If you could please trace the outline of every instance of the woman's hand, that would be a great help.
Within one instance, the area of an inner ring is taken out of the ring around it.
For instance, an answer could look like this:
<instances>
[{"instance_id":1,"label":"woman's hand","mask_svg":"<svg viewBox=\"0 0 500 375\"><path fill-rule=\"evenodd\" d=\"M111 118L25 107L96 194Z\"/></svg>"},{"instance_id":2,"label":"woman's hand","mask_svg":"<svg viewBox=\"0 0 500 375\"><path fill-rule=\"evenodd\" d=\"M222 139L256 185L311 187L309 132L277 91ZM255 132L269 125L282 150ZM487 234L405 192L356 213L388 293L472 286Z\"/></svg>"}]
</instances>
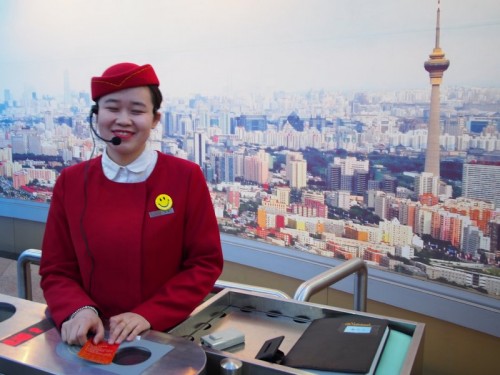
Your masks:
<instances>
[{"instance_id":1,"label":"woman's hand","mask_svg":"<svg viewBox=\"0 0 500 375\"><path fill-rule=\"evenodd\" d=\"M64 322L61 327L61 336L63 341L71 345L83 345L87 342L89 333L94 333L94 337L93 342L96 344L100 342L104 337L104 329L102 321L94 311L90 309L83 309L70 319Z\"/></svg>"},{"instance_id":2,"label":"woman's hand","mask_svg":"<svg viewBox=\"0 0 500 375\"><path fill-rule=\"evenodd\" d=\"M127 312L111 317L109 321L109 336L108 343L111 344L124 342L124 340L131 341L135 339L137 335L146 330L151 328L150 323L145 318L138 314L130 312Z\"/></svg>"}]
</instances>

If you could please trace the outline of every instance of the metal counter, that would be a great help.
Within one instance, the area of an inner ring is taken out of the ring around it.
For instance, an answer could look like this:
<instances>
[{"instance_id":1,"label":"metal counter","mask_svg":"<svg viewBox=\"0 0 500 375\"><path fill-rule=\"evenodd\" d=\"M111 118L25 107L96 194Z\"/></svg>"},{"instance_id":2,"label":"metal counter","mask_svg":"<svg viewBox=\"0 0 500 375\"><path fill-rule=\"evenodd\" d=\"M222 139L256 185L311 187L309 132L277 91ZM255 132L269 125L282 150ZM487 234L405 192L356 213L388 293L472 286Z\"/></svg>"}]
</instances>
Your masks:
<instances>
[{"instance_id":1,"label":"metal counter","mask_svg":"<svg viewBox=\"0 0 500 375\"><path fill-rule=\"evenodd\" d=\"M188 319L170 331L172 335L186 338L200 345L203 336L222 331L234 329L245 334L244 343L222 350L217 350L203 345L207 355L207 374L218 374L221 359L227 357L234 358L243 362L241 375L302 374L316 373L292 368L275 363L254 359L265 341L280 336L285 336L278 348L285 354L291 349L311 322L316 319L347 314L387 319L391 330L402 332L412 338L403 358L399 360L397 373L404 374L421 374L423 348L424 324L350 310L333 308L329 306L278 298L262 294L235 290L225 289L198 307Z\"/></svg>"},{"instance_id":2,"label":"metal counter","mask_svg":"<svg viewBox=\"0 0 500 375\"><path fill-rule=\"evenodd\" d=\"M188 340L164 333L152 331L147 332L137 340L121 344L113 363L109 365L102 365L82 360L77 354L80 347L67 345L61 341L60 334L46 314L46 305L0 294L0 374L8 375L33 374L73 374L80 373L95 375L161 374L182 375L205 374L206 360L206 355L202 348L197 344Z\"/></svg>"}]
</instances>

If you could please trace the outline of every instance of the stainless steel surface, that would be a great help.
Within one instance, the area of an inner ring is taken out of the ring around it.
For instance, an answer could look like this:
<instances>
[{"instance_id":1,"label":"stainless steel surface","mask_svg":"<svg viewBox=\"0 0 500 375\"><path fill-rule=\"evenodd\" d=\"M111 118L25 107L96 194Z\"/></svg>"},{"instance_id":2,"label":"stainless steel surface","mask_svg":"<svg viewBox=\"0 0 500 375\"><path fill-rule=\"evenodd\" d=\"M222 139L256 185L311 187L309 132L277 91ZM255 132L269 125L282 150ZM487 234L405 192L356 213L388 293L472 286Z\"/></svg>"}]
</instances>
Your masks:
<instances>
[{"instance_id":1,"label":"stainless steel surface","mask_svg":"<svg viewBox=\"0 0 500 375\"><path fill-rule=\"evenodd\" d=\"M366 311L367 271L365 263L359 259L354 259L305 282L298 288L293 300L284 293L276 290L218 280L214 290L217 294L198 307L185 322L174 328L167 337L171 340L177 337L184 342L186 338L202 351L206 352L206 371L208 375L220 373L222 359L233 358L242 361L242 375L310 374L312 373L254 359L264 341L282 335L286 336L279 348L284 352L288 352L312 320L319 318L341 314L358 314L354 311L305 302L315 293L352 274L357 273L354 307L357 311ZM424 324L364 313L362 315L388 319L392 329L404 332L411 336L411 343L402 366L401 374L421 374L423 346ZM222 351L209 348L199 348L200 337L219 329L236 328L245 333L245 343ZM18 282L20 293L24 292L24 296L31 298L31 284L30 275L26 267L30 264L39 264L41 254L40 250L29 249L21 259L22 263L18 268ZM47 337L60 342L57 331L47 333ZM155 336L165 334L150 332L145 339L151 340ZM3 354L0 349L0 369L4 370ZM36 372L32 366L28 373L52 374L53 372ZM5 336L1 332L4 326L0 322L0 339ZM159 342L168 344L163 335ZM183 372L162 372L170 374ZM108 373L103 371L90 373ZM150 373L151 367L145 373ZM16 375L21 372L13 371Z\"/></svg>"},{"instance_id":2,"label":"stainless steel surface","mask_svg":"<svg viewBox=\"0 0 500 375\"><path fill-rule=\"evenodd\" d=\"M17 261L17 271L18 275L17 279L18 285L18 296L23 299L32 300L31 268L30 267L31 264L40 264L41 256L41 250L33 249L27 249L21 253Z\"/></svg>"},{"instance_id":3,"label":"stainless steel surface","mask_svg":"<svg viewBox=\"0 0 500 375\"><path fill-rule=\"evenodd\" d=\"M416 374L420 372L422 360L424 324L365 313L294 300L283 299L256 293L225 289L198 307L188 319L173 329L169 333L181 337L187 338L199 344L201 337L214 332L232 328L239 330L245 334L245 343L222 351L204 347L207 354L207 373L211 374L219 371L221 360L226 357L239 359L243 362L242 375L265 374L312 374L309 372L255 359L257 354L265 341L283 335L284 339L279 348L285 354L290 350L300 337L313 319L342 315L346 314L368 316L388 319L391 329L403 332L411 336L411 344L404 359L402 374Z\"/></svg>"},{"instance_id":4,"label":"stainless steel surface","mask_svg":"<svg viewBox=\"0 0 500 375\"><path fill-rule=\"evenodd\" d=\"M320 274L315 277L304 282L297 289L293 298L299 301L308 301L313 295L352 274L356 273L357 276L354 291L354 310L359 311L366 311L367 291L367 267L364 261L358 258L354 258L339 265Z\"/></svg>"},{"instance_id":5,"label":"stainless steel surface","mask_svg":"<svg viewBox=\"0 0 500 375\"><path fill-rule=\"evenodd\" d=\"M251 285L232 282L221 280L220 279L216 281L212 292L219 292L226 288L228 288L247 291L260 293L267 294L281 298L290 299L291 297L287 294L279 290L263 287Z\"/></svg>"},{"instance_id":6,"label":"stainless steel surface","mask_svg":"<svg viewBox=\"0 0 500 375\"><path fill-rule=\"evenodd\" d=\"M0 372L6 375L33 374L74 374L78 373L106 375L118 374L122 375L133 374L163 374L180 375L205 374L206 354L200 346L188 340L164 333L153 331L148 331L136 341L124 344L119 350L123 348L142 348L152 353L149 358L141 362L128 365L114 363L110 365L98 365L82 360L77 354L79 347L73 347L62 343L58 330L50 323L47 331L16 346L11 346L0 342ZM46 305L10 296L0 295L0 302L12 305L16 308L16 312L9 318L0 323L0 341L22 331L36 323L43 321L47 322Z\"/></svg>"}]
</instances>

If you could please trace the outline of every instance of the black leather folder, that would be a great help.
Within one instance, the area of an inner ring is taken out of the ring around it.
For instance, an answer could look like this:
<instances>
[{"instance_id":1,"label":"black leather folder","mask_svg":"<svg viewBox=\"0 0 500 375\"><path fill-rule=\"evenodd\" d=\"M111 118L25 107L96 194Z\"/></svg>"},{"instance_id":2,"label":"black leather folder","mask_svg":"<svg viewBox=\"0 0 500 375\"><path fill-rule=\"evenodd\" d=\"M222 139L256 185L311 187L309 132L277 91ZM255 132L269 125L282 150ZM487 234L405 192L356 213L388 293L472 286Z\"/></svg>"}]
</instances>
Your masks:
<instances>
[{"instance_id":1,"label":"black leather folder","mask_svg":"<svg viewBox=\"0 0 500 375\"><path fill-rule=\"evenodd\" d=\"M351 315L345 315L337 317L329 317L314 320L304 332L284 358L282 364L291 367L305 369L361 374L369 374L374 373L388 335L389 329L387 320L363 316Z\"/></svg>"}]
</instances>

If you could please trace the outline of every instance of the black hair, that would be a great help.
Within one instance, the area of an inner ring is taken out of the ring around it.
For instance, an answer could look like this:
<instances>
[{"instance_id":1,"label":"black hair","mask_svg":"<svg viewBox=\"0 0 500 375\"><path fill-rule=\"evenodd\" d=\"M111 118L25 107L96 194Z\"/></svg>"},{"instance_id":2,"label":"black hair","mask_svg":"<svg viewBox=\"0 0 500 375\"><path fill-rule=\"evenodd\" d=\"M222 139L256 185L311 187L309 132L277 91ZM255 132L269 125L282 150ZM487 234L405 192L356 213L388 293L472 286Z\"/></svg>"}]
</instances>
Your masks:
<instances>
[{"instance_id":1,"label":"black hair","mask_svg":"<svg viewBox=\"0 0 500 375\"><path fill-rule=\"evenodd\" d=\"M160 92L159 86L155 85L148 85L149 91L150 89L152 99L153 107L153 112L155 115L158 111L161 105L163 98L161 91Z\"/></svg>"}]
</instances>

